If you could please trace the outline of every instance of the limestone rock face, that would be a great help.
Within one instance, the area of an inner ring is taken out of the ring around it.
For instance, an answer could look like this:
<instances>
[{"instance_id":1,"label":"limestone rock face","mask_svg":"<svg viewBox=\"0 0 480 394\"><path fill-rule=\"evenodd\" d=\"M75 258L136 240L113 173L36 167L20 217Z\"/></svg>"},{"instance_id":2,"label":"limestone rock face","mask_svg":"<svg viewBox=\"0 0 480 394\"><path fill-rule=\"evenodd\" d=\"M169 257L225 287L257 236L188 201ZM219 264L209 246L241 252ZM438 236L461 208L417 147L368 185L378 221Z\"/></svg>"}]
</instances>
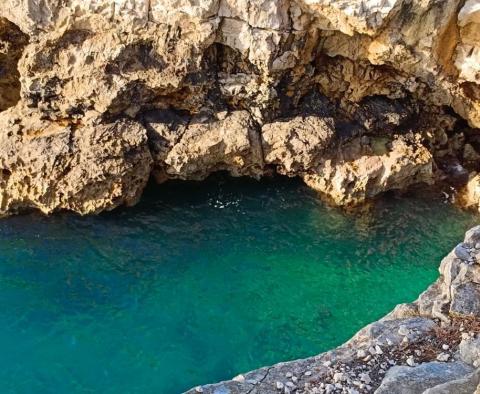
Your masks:
<instances>
[{"instance_id":1,"label":"limestone rock face","mask_svg":"<svg viewBox=\"0 0 480 394\"><path fill-rule=\"evenodd\" d=\"M237 111L230 114L223 113L220 119L208 120L200 117L192 118L187 125L177 128L177 132L172 134L169 127L165 123L156 125L153 150L160 153L154 156L157 165L163 169L165 178L171 178L201 180L208 176L212 172L224 170L234 176L247 175L255 177L262 173L263 162L258 131L251 117L247 111Z\"/></svg>"},{"instance_id":2,"label":"limestone rock face","mask_svg":"<svg viewBox=\"0 0 480 394\"><path fill-rule=\"evenodd\" d=\"M403 189L411 184L422 183L430 183L432 179L432 157L428 150L422 145L417 143L409 143L407 139L400 138L392 142L392 149L382 154L362 154L358 157L350 160L327 160L312 174L303 175L304 180L310 187L325 194L338 205L355 205L375 196L386 190Z\"/></svg>"},{"instance_id":3,"label":"limestone rock face","mask_svg":"<svg viewBox=\"0 0 480 394\"><path fill-rule=\"evenodd\" d=\"M273 171L290 176L299 176L337 205L356 205L387 190L408 188L412 184L459 179L463 187L467 176L456 176L480 170L480 75L480 29L478 3L474 0L432 0L404 2L396 0L90 0L3 0L0 5L0 109L19 119L37 118L46 130L61 125L95 127L125 122L126 118L147 130L147 145L154 162L147 156L145 164L160 183L168 179L203 179L213 171L225 170L234 175L259 177ZM17 199L16 209L31 207L29 195ZM13 123L4 123L1 133L14 134ZM134 185L120 201L131 201L130 194L138 194ZM83 213L82 201L68 206ZM479 197L473 196L471 206L478 206ZM6 160L7 152L0 151L0 159ZM98 120L89 124L92 112ZM405 135L417 135L412 143ZM381 150L382 141L390 147Z\"/></svg>"},{"instance_id":4,"label":"limestone rock face","mask_svg":"<svg viewBox=\"0 0 480 394\"><path fill-rule=\"evenodd\" d=\"M148 179L150 172L151 159L147 144L146 133L142 126L130 120L118 120L113 123L102 123L97 119L84 119L86 123L67 124L61 121L56 123L44 121L33 114L19 118L12 109L0 114L0 123L10 131L0 134L0 150L2 154L0 158L0 216L26 208L35 208L47 213L62 209L69 209L83 214L94 213L113 208L121 204L131 205L137 201Z\"/></svg>"},{"instance_id":5,"label":"limestone rock face","mask_svg":"<svg viewBox=\"0 0 480 394\"><path fill-rule=\"evenodd\" d=\"M276 166L278 172L285 175L297 175L312 169L318 164L321 159L322 155L331 144L335 133L333 119L310 116L306 117L299 117L286 121L279 121L265 124L261 131L263 151L265 156L265 162Z\"/></svg>"}]
</instances>

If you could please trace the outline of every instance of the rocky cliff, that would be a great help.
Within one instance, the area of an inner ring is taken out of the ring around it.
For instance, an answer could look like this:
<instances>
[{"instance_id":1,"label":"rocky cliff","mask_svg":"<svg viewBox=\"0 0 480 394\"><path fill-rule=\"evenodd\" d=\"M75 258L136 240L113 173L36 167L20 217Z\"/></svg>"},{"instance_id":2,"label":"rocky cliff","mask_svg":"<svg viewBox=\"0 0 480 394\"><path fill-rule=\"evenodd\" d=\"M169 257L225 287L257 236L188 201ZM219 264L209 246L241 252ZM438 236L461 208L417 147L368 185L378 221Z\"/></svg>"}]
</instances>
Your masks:
<instances>
[{"instance_id":1,"label":"rocky cliff","mask_svg":"<svg viewBox=\"0 0 480 394\"><path fill-rule=\"evenodd\" d=\"M480 394L480 225L466 232L464 241L442 260L440 267L440 277L414 303L398 305L390 314L362 329L350 341L334 350L306 359L282 363L237 376L233 380L211 385L199 386L190 390L187 394L203 393L208 394L329 394L333 393L352 394L372 393L379 394Z\"/></svg>"},{"instance_id":2,"label":"rocky cliff","mask_svg":"<svg viewBox=\"0 0 480 394\"><path fill-rule=\"evenodd\" d=\"M159 183L169 179L201 180L214 171L228 171L231 175L259 177L276 172L299 177L336 205L353 206L387 190L406 188L413 184L452 183L460 193L458 201L477 208L480 201L480 132L480 7L477 0L44 0L1 0L0 11L0 214L4 215L32 208L48 213L65 208L84 214L136 203L151 174Z\"/></svg>"}]
</instances>

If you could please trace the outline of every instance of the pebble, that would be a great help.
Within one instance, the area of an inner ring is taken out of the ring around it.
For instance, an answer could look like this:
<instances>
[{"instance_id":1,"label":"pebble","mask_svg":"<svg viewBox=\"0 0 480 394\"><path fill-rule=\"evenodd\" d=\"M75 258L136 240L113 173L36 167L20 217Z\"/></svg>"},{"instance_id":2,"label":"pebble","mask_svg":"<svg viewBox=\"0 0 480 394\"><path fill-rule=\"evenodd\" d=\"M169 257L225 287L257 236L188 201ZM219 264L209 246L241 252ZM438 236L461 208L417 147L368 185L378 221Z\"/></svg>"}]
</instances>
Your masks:
<instances>
[{"instance_id":1,"label":"pebble","mask_svg":"<svg viewBox=\"0 0 480 394\"><path fill-rule=\"evenodd\" d=\"M332 364L332 362L331 361L327 361L322 364L326 367L330 367Z\"/></svg>"},{"instance_id":2,"label":"pebble","mask_svg":"<svg viewBox=\"0 0 480 394\"><path fill-rule=\"evenodd\" d=\"M407 364L412 367L416 365L414 360L412 356L409 356L406 361Z\"/></svg>"},{"instance_id":3,"label":"pebble","mask_svg":"<svg viewBox=\"0 0 480 394\"><path fill-rule=\"evenodd\" d=\"M448 344L443 344L442 347L443 350L448 350L450 348Z\"/></svg>"},{"instance_id":4,"label":"pebble","mask_svg":"<svg viewBox=\"0 0 480 394\"><path fill-rule=\"evenodd\" d=\"M312 375L312 371L307 371L303 374L306 376L311 376Z\"/></svg>"},{"instance_id":5,"label":"pebble","mask_svg":"<svg viewBox=\"0 0 480 394\"><path fill-rule=\"evenodd\" d=\"M292 382L287 382L286 385L287 386L292 389L296 389L296 387L294 383Z\"/></svg>"},{"instance_id":6,"label":"pebble","mask_svg":"<svg viewBox=\"0 0 480 394\"><path fill-rule=\"evenodd\" d=\"M296 383L298 380L299 379L295 376L293 376L292 375L291 380Z\"/></svg>"},{"instance_id":7,"label":"pebble","mask_svg":"<svg viewBox=\"0 0 480 394\"><path fill-rule=\"evenodd\" d=\"M333 375L333 379L335 383L346 380L346 378L345 374L341 372L338 372Z\"/></svg>"},{"instance_id":8,"label":"pebble","mask_svg":"<svg viewBox=\"0 0 480 394\"><path fill-rule=\"evenodd\" d=\"M368 350L371 355L376 355L376 351L374 347L372 345Z\"/></svg>"},{"instance_id":9,"label":"pebble","mask_svg":"<svg viewBox=\"0 0 480 394\"><path fill-rule=\"evenodd\" d=\"M450 357L450 354L446 353L441 353L436 357L437 361L443 362L447 362Z\"/></svg>"},{"instance_id":10,"label":"pebble","mask_svg":"<svg viewBox=\"0 0 480 394\"><path fill-rule=\"evenodd\" d=\"M245 378L244 375L241 374L236 376L231 380L242 383L245 382Z\"/></svg>"},{"instance_id":11,"label":"pebble","mask_svg":"<svg viewBox=\"0 0 480 394\"><path fill-rule=\"evenodd\" d=\"M370 384L372 380L371 379L368 373L361 373L359 376L360 380L366 384Z\"/></svg>"},{"instance_id":12,"label":"pebble","mask_svg":"<svg viewBox=\"0 0 480 394\"><path fill-rule=\"evenodd\" d=\"M383 352L380 346L378 345L376 345L375 348L376 353L380 355L384 353Z\"/></svg>"},{"instance_id":13,"label":"pebble","mask_svg":"<svg viewBox=\"0 0 480 394\"><path fill-rule=\"evenodd\" d=\"M290 378L294 375L290 372L288 372L284 375L288 378Z\"/></svg>"},{"instance_id":14,"label":"pebble","mask_svg":"<svg viewBox=\"0 0 480 394\"><path fill-rule=\"evenodd\" d=\"M325 387L325 393L328 394L332 393L335 389L335 386L331 384L327 384Z\"/></svg>"},{"instance_id":15,"label":"pebble","mask_svg":"<svg viewBox=\"0 0 480 394\"><path fill-rule=\"evenodd\" d=\"M480 243L476 243L475 245L475 249L480 249Z\"/></svg>"},{"instance_id":16,"label":"pebble","mask_svg":"<svg viewBox=\"0 0 480 394\"><path fill-rule=\"evenodd\" d=\"M357 351L357 358L362 359L366 357L367 356L367 352L365 350L361 349Z\"/></svg>"},{"instance_id":17,"label":"pebble","mask_svg":"<svg viewBox=\"0 0 480 394\"><path fill-rule=\"evenodd\" d=\"M277 390L281 390L284 389L284 384L282 382L278 381L277 381L275 385L276 385Z\"/></svg>"},{"instance_id":18,"label":"pebble","mask_svg":"<svg viewBox=\"0 0 480 394\"><path fill-rule=\"evenodd\" d=\"M348 394L358 394L360 393L356 390L352 388L349 388L348 390Z\"/></svg>"},{"instance_id":19,"label":"pebble","mask_svg":"<svg viewBox=\"0 0 480 394\"><path fill-rule=\"evenodd\" d=\"M203 393L203 388L201 386L197 386L196 388L195 386L195 392L199 393Z\"/></svg>"},{"instance_id":20,"label":"pebble","mask_svg":"<svg viewBox=\"0 0 480 394\"><path fill-rule=\"evenodd\" d=\"M415 349L415 355L420 356L421 356L422 353L421 350L417 349Z\"/></svg>"}]
</instances>

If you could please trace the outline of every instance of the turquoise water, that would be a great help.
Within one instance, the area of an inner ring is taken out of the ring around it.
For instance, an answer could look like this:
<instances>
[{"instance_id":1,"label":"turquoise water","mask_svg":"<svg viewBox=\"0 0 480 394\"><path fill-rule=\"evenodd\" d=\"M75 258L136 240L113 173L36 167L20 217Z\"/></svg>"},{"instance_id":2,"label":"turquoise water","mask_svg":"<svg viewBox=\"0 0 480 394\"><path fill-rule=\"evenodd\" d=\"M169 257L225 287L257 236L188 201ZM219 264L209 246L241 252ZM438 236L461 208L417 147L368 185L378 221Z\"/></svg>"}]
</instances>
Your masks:
<instances>
[{"instance_id":1,"label":"turquoise water","mask_svg":"<svg viewBox=\"0 0 480 394\"><path fill-rule=\"evenodd\" d=\"M477 217L460 211L431 196L388 197L377 202L375 212L347 215L320 202L315 194L297 181L279 179L261 182L215 178L203 183L173 183L151 189L138 206L92 217L62 214L47 218L35 214L0 220L0 393L178 393L195 385L225 379L247 370L280 361L313 355L343 342L361 327L385 314L397 303L411 301L436 278L439 261L462 237L465 230L477 222Z\"/></svg>"}]
</instances>

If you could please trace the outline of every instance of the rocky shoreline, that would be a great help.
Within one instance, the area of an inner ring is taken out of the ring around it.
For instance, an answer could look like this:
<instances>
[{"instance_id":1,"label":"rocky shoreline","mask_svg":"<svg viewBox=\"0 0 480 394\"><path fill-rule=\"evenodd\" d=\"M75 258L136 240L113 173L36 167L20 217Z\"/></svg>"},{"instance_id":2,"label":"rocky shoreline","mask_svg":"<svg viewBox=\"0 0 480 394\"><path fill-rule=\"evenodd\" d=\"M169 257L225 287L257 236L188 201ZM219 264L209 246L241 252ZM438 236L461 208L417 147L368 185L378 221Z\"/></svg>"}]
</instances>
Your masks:
<instances>
[{"instance_id":1,"label":"rocky shoreline","mask_svg":"<svg viewBox=\"0 0 480 394\"><path fill-rule=\"evenodd\" d=\"M281 363L239 375L230 381L193 388L186 393L225 394L263 394L296 393L312 394L335 393L356 394L365 393L388 394L480 394L480 225L466 232L464 241L455 247L442 261L439 269L440 277L414 303L398 305L390 314L364 328L345 344L331 351L306 359Z\"/></svg>"},{"instance_id":2,"label":"rocky shoreline","mask_svg":"<svg viewBox=\"0 0 480 394\"><path fill-rule=\"evenodd\" d=\"M480 201L480 80L479 11L475 0L346 0L93 0L3 0L0 9L0 216L35 209L48 213L66 209L85 215L137 203L150 176L161 183L169 179L200 180L215 172L224 170L234 176L262 177L274 173L300 177L333 204L347 207L359 205L385 191L409 189L410 185L449 182L462 205L477 209Z\"/></svg>"}]
</instances>

